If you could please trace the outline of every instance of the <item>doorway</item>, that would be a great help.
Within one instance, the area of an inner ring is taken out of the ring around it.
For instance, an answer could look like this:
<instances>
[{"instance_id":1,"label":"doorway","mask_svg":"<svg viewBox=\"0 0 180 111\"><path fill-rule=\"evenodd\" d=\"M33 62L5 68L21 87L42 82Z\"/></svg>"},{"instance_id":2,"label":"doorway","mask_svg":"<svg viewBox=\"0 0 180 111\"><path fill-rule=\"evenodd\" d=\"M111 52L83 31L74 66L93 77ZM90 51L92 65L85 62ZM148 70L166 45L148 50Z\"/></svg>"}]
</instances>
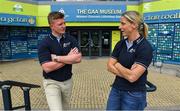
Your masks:
<instances>
[{"instance_id":1,"label":"doorway","mask_svg":"<svg viewBox=\"0 0 180 111\"><path fill-rule=\"evenodd\" d=\"M86 29L85 30L81 29L82 30L78 29L80 30L69 30L68 33L76 38L79 44L79 46L81 50L83 56L108 56L110 55L111 47L111 30L104 30Z\"/></svg>"},{"instance_id":2,"label":"doorway","mask_svg":"<svg viewBox=\"0 0 180 111\"><path fill-rule=\"evenodd\" d=\"M101 46L100 35L99 31L89 31L85 30L87 31L81 31L80 34L80 46L83 56L101 56L101 48L102 48Z\"/></svg>"}]
</instances>

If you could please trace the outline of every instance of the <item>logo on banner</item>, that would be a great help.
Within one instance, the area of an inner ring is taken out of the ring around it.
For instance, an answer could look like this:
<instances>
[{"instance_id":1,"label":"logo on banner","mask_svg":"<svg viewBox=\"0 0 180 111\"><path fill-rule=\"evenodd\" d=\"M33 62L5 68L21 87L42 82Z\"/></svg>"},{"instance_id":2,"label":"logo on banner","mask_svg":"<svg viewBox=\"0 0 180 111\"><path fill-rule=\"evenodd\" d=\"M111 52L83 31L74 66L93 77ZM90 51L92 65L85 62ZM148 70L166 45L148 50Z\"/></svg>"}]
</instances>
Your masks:
<instances>
[{"instance_id":1,"label":"logo on banner","mask_svg":"<svg viewBox=\"0 0 180 111\"><path fill-rule=\"evenodd\" d=\"M58 11L64 14L66 19L68 17L70 16L66 14L65 13L65 12L63 8L62 8Z\"/></svg>"},{"instance_id":2,"label":"logo on banner","mask_svg":"<svg viewBox=\"0 0 180 111\"><path fill-rule=\"evenodd\" d=\"M35 19L31 17L31 18L28 19L29 24L32 24L30 25L35 24Z\"/></svg>"},{"instance_id":3,"label":"logo on banner","mask_svg":"<svg viewBox=\"0 0 180 111\"><path fill-rule=\"evenodd\" d=\"M23 7L19 4L15 4L13 8L13 11L18 12L22 12L23 11Z\"/></svg>"},{"instance_id":4,"label":"logo on banner","mask_svg":"<svg viewBox=\"0 0 180 111\"><path fill-rule=\"evenodd\" d=\"M60 12L64 14L65 14L65 12L63 8L62 8L58 11Z\"/></svg>"}]
</instances>

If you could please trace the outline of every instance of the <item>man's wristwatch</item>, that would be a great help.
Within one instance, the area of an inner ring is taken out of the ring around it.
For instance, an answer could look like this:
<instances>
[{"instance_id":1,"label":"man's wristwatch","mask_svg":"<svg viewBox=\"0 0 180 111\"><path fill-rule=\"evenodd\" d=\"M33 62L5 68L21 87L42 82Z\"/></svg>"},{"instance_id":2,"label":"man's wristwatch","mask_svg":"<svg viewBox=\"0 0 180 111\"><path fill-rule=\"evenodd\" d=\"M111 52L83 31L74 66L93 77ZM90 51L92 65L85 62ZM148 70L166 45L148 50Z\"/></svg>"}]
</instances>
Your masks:
<instances>
[{"instance_id":1,"label":"man's wristwatch","mask_svg":"<svg viewBox=\"0 0 180 111\"><path fill-rule=\"evenodd\" d=\"M54 61L58 62L58 56L55 55L54 60Z\"/></svg>"}]
</instances>

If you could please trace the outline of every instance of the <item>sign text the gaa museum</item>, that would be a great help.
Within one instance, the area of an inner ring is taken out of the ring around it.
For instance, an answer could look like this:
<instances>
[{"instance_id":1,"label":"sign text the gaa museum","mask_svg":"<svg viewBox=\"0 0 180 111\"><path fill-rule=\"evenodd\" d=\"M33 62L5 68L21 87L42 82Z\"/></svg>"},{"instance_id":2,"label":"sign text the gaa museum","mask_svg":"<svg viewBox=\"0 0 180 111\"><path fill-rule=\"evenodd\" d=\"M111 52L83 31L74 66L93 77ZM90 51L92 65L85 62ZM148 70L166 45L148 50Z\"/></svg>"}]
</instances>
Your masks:
<instances>
[{"instance_id":1,"label":"sign text the gaa museum","mask_svg":"<svg viewBox=\"0 0 180 111\"><path fill-rule=\"evenodd\" d=\"M113 9L77 9L78 14L89 14L87 15L92 14L121 14L122 12L122 10L115 9L117 10Z\"/></svg>"}]
</instances>

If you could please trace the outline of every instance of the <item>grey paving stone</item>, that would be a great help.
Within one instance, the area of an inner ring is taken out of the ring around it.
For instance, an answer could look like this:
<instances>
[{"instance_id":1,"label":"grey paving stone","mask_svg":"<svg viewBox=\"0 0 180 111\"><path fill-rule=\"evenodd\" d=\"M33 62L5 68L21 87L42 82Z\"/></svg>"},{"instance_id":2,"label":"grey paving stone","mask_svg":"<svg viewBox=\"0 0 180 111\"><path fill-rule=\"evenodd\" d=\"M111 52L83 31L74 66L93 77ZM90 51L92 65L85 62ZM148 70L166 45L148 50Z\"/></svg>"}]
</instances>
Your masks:
<instances>
[{"instance_id":1,"label":"grey paving stone","mask_svg":"<svg viewBox=\"0 0 180 111\"><path fill-rule=\"evenodd\" d=\"M102 58L90 59L84 58L80 64L75 64L73 67L73 82L74 80L73 92L70 103L71 109L78 110L101 110L105 109L108 96L111 87L110 86L114 79L114 75L108 72L106 69L107 58ZM13 62L0 62L0 80L11 80L29 83L37 84L41 86L41 88L35 89L31 89L30 93L31 101L31 105L32 109L37 110L47 110L48 108L42 84L42 72L37 59L26 60ZM148 105L146 109L165 109L169 110L173 109L179 109L180 103L180 78L175 76L171 74L160 73L157 68L150 67L149 69L148 80L155 84L157 86L157 90L154 92L148 93L147 99L148 101ZM23 100L22 93L21 89L17 87L13 87L11 90L12 100L13 106L23 105ZM0 90L0 109L3 109L2 95ZM179 66L166 66L170 69L172 69Z\"/></svg>"}]
</instances>

